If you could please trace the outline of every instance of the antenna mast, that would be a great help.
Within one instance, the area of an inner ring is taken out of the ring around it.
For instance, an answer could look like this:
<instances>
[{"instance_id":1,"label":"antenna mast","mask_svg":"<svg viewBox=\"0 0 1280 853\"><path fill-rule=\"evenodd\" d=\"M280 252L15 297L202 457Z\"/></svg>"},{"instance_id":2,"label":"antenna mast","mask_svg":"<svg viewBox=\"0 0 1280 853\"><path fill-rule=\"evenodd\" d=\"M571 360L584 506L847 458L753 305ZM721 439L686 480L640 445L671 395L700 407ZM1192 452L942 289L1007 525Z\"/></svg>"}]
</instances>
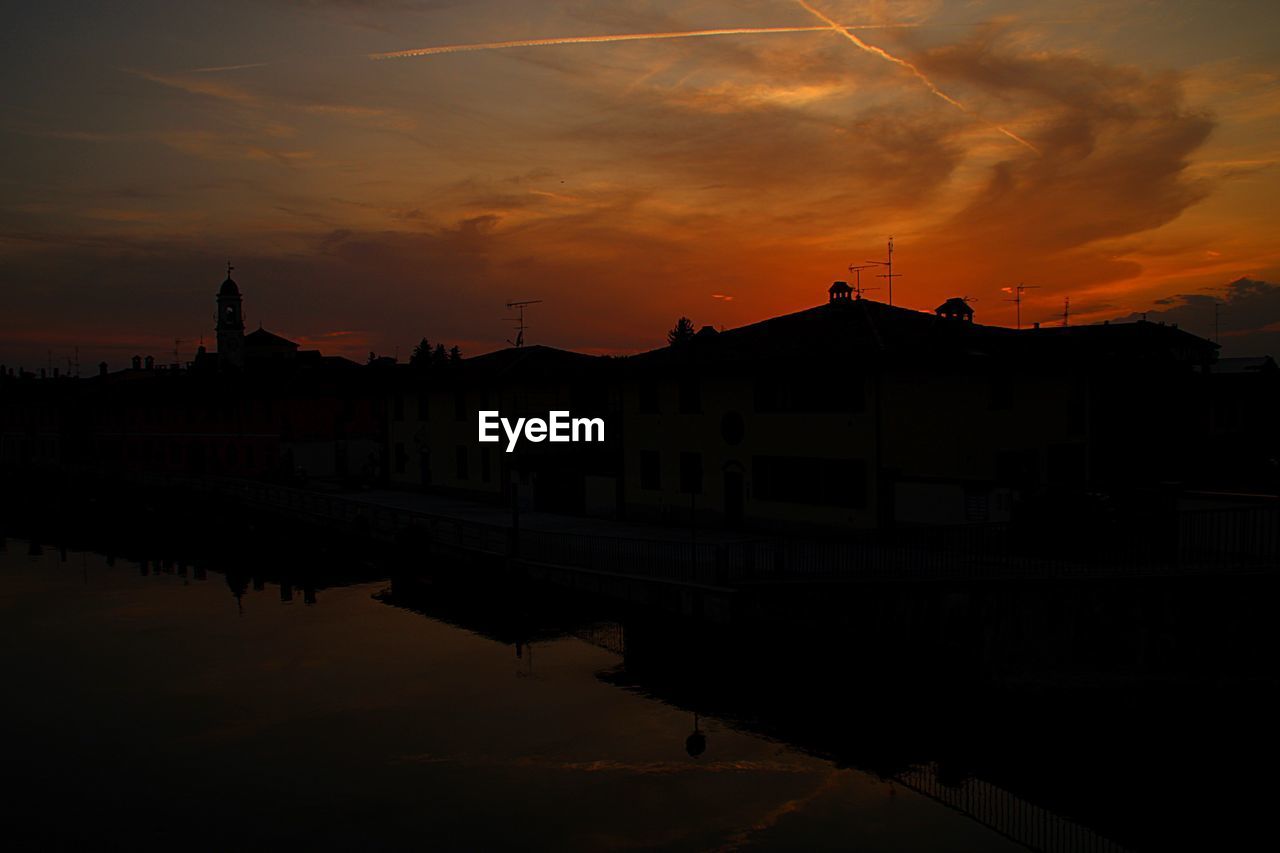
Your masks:
<instances>
[{"instance_id":1,"label":"antenna mast","mask_svg":"<svg viewBox=\"0 0 1280 853\"><path fill-rule=\"evenodd\" d=\"M867 265L878 265L886 267L887 272L882 274L877 274L877 277L887 278L888 287L888 305L893 306L893 279L901 275L893 273L892 264L892 258L894 249L893 238L891 235L888 240L887 253L887 260L883 261L867 261Z\"/></svg>"},{"instance_id":2,"label":"antenna mast","mask_svg":"<svg viewBox=\"0 0 1280 853\"><path fill-rule=\"evenodd\" d=\"M860 283L860 272L862 269L873 268L876 264L870 263L858 265L850 264L847 269L855 275L855 282L853 289L856 299L861 299L863 293L872 290L880 289L875 287L867 288L863 288Z\"/></svg>"},{"instance_id":3,"label":"antenna mast","mask_svg":"<svg viewBox=\"0 0 1280 853\"><path fill-rule=\"evenodd\" d=\"M514 347L522 347L524 344L524 334L527 328L524 321L524 310L526 306L542 303L540 299L533 300L524 300L510 301L505 304L508 309L515 308L518 310L518 318L506 318L517 321L517 335L514 342L508 340Z\"/></svg>"},{"instance_id":4,"label":"antenna mast","mask_svg":"<svg viewBox=\"0 0 1280 853\"><path fill-rule=\"evenodd\" d=\"M1067 327L1069 325L1070 305L1070 300L1069 296L1064 297L1063 321L1062 323L1063 327Z\"/></svg>"},{"instance_id":5,"label":"antenna mast","mask_svg":"<svg viewBox=\"0 0 1280 853\"><path fill-rule=\"evenodd\" d=\"M1021 329L1021 305L1023 292L1028 289L1034 289L1042 286L1036 285L1027 285L1020 283L1012 288L1004 288L1005 292L1014 292L1014 298L1004 300L1015 303L1016 309L1016 328Z\"/></svg>"}]
</instances>

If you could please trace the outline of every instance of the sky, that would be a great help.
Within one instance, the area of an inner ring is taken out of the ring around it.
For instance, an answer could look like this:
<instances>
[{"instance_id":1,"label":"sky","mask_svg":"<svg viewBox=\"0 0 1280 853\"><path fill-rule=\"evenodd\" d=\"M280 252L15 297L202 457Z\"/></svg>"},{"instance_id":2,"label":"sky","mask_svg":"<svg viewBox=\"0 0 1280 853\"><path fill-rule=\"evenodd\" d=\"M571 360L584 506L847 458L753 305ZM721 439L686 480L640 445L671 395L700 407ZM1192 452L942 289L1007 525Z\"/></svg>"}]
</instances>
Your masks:
<instances>
[{"instance_id":1,"label":"sky","mask_svg":"<svg viewBox=\"0 0 1280 853\"><path fill-rule=\"evenodd\" d=\"M507 301L541 299L527 310L527 342L617 354L660 346L677 316L728 328L822 303L832 280L853 280L848 266L885 259L887 238L894 237L894 304L930 311L948 296L970 297L978 322L1015 325L1009 288L1024 282L1022 322L1061 323L1068 297L1071 324L1144 316L1215 336L1227 355L1280 354L1280 8L1273 2L1083 2L779 0L294 0L80 3L52 1L9 9L0 42L0 288L0 362L33 367L126 363L133 353L188 360L201 339L212 347L216 290L233 262L247 320L329 353L407 355L422 336L478 354L514 338ZM869 299L889 298L875 268L860 273Z\"/></svg>"}]
</instances>

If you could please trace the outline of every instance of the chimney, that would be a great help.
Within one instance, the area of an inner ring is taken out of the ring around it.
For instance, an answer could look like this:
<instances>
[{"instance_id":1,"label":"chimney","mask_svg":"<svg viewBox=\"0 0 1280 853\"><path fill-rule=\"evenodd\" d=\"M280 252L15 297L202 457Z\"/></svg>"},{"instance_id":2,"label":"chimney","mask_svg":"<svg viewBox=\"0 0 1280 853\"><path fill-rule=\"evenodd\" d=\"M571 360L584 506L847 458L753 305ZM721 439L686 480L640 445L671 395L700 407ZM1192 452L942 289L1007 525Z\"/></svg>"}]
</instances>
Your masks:
<instances>
[{"instance_id":1,"label":"chimney","mask_svg":"<svg viewBox=\"0 0 1280 853\"><path fill-rule=\"evenodd\" d=\"M108 366L107 362L103 361L98 364L98 376L106 376L108 372Z\"/></svg>"},{"instance_id":2,"label":"chimney","mask_svg":"<svg viewBox=\"0 0 1280 853\"><path fill-rule=\"evenodd\" d=\"M131 360L131 365L133 370L142 370L142 360L141 356L134 355Z\"/></svg>"},{"instance_id":3,"label":"chimney","mask_svg":"<svg viewBox=\"0 0 1280 853\"><path fill-rule=\"evenodd\" d=\"M1040 324L1038 321L1033 323L1033 329L1038 329L1040 328Z\"/></svg>"},{"instance_id":4,"label":"chimney","mask_svg":"<svg viewBox=\"0 0 1280 853\"><path fill-rule=\"evenodd\" d=\"M153 370L155 365L154 358L153 356L147 356L145 359L145 370Z\"/></svg>"}]
</instances>

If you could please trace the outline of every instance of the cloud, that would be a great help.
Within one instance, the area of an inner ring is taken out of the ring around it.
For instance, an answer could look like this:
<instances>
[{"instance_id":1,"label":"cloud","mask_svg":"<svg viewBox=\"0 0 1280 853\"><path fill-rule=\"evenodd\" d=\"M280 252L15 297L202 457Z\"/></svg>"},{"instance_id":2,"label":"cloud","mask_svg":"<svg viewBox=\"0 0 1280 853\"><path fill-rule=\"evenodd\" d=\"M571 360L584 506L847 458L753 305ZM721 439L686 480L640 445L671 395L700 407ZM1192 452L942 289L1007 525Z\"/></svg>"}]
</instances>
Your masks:
<instances>
[{"instance_id":1,"label":"cloud","mask_svg":"<svg viewBox=\"0 0 1280 853\"><path fill-rule=\"evenodd\" d=\"M244 106L260 106L263 102L261 97L242 88L218 79L205 76L194 77L187 74L162 73L136 69L124 69L130 74L156 84L188 93L231 102Z\"/></svg>"},{"instance_id":2,"label":"cloud","mask_svg":"<svg viewBox=\"0 0 1280 853\"><path fill-rule=\"evenodd\" d=\"M302 112L312 115L338 118L386 129L405 131L412 130L417 124L412 118L399 111L386 109L346 104L322 104L305 104L298 107Z\"/></svg>"},{"instance_id":3,"label":"cloud","mask_svg":"<svg viewBox=\"0 0 1280 853\"><path fill-rule=\"evenodd\" d=\"M242 136L203 130L166 131L158 135L157 140L165 145L189 155L212 160L229 159L233 160L270 161L283 165L293 165L313 160L317 154L313 151L304 149L285 149L258 144Z\"/></svg>"},{"instance_id":4,"label":"cloud","mask_svg":"<svg viewBox=\"0 0 1280 853\"><path fill-rule=\"evenodd\" d=\"M1214 337L1214 304L1219 303L1217 315L1222 356L1280 355L1280 285L1260 280L1240 278L1222 287L1220 293L1201 293L1179 294L1155 300L1159 308L1144 312L1134 312L1116 319L1120 321L1134 321L1145 317L1148 321L1176 324L1181 328L1209 339Z\"/></svg>"},{"instance_id":5,"label":"cloud","mask_svg":"<svg viewBox=\"0 0 1280 853\"><path fill-rule=\"evenodd\" d=\"M545 298L531 319L533 340L584 349L624 351L658 343L677 315L728 327L818 303L851 262L882 256L886 236L896 235L897 302L928 309L949 295L979 295L980 322L1013 318L995 291L1020 280L1044 286L1026 294L1024 322L1055 316L1070 293L1073 315L1111 316L1135 303L1117 298L1154 263L1150 233L1173 222L1216 189L1228 171L1272 162L1249 150L1222 167L1204 168L1215 119L1187 105L1186 80L1028 41L1007 21L955 38L956 28L886 30L869 40L907 62L972 113L954 109L905 70L830 33L797 33L541 49L427 62L368 62L359 58L383 39L356 38L351 61L243 75L135 72L152 83L128 110L84 112L85 130L44 131L67 141L23 137L17 162L43 163L65 149L95 161L78 174L50 168L0 211L0 244L14 295L9 324L72 328L85 337L104 324L135 329L140 340L208 327L208 298L226 254L242 269L249 308L283 330L321 342L325 329L366 329L369 347L389 352L423 336L500 344L507 333L501 303L514 297ZM540 18L513 32L502 26L441 31L440 41L581 32L658 32L739 23L764 26L813 23L797 5L746 3L726 22L694 9L685 19L648 4L572 5L580 20ZM391 23L413 3L353 2L301 4ZM97 180L165 193L164 202L90 199ZM1275 278L1216 239L1195 244L1225 250L1232 272ZM1172 266L1189 245L1185 230L1160 232ZM1004 124L1039 148L1039 156L993 133L987 121Z\"/></svg>"},{"instance_id":6,"label":"cloud","mask_svg":"<svg viewBox=\"0 0 1280 853\"><path fill-rule=\"evenodd\" d=\"M1052 252L1152 229L1171 221L1210 191L1210 184L1187 176L1192 155L1206 142L1214 124L1209 116L1186 108L1180 78L1171 74L1147 74L1138 70L1064 54L1020 54L999 48L1000 28L985 28L964 42L925 51L920 63L934 73L979 87L988 101L1002 101L1034 117L1033 139L1043 156L1010 158L995 165L984 188L948 225L962 229L969 238L989 238L1043 252Z\"/></svg>"}]
</instances>

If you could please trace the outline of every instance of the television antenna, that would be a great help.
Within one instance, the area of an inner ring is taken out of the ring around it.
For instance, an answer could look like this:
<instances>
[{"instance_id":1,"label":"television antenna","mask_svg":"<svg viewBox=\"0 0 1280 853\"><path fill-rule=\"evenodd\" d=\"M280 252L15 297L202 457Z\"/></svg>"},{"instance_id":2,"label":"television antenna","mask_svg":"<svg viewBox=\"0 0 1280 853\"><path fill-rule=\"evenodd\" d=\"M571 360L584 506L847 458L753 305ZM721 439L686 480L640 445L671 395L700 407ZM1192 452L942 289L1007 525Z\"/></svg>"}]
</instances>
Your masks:
<instances>
[{"instance_id":1,"label":"television antenna","mask_svg":"<svg viewBox=\"0 0 1280 853\"><path fill-rule=\"evenodd\" d=\"M517 335L515 341L507 340L515 347L522 347L524 344L524 334L528 327L526 325L524 321L524 311L526 306L542 303L540 299L533 300L522 300L510 301L505 304L508 309L518 309L518 317L505 319L516 322Z\"/></svg>"},{"instance_id":2,"label":"television antenna","mask_svg":"<svg viewBox=\"0 0 1280 853\"><path fill-rule=\"evenodd\" d=\"M1042 286L1036 285L1027 285L1020 283L1011 288L1004 288L1005 292L1010 292L1014 293L1014 297L1003 301L1009 301L1014 303L1016 307L1016 328L1021 329L1021 320L1020 316L1022 297L1024 291L1028 289L1034 289Z\"/></svg>"},{"instance_id":3,"label":"television antenna","mask_svg":"<svg viewBox=\"0 0 1280 853\"><path fill-rule=\"evenodd\" d=\"M888 288L888 305L893 306L893 279L902 275L893 273L892 266L892 258L894 249L893 238L891 235L888 240L887 253L887 260L883 261L874 260L865 262L869 265L877 265L886 267L887 273L877 274L877 277L887 278Z\"/></svg>"},{"instance_id":4,"label":"television antenna","mask_svg":"<svg viewBox=\"0 0 1280 853\"><path fill-rule=\"evenodd\" d=\"M860 283L860 274L861 270L875 267L877 264L869 263L858 265L850 264L847 270L855 275L855 283L853 287L855 298L860 299L863 293L868 291L880 289L875 287L863 288Z\"/></svg>"}]
</instances>

